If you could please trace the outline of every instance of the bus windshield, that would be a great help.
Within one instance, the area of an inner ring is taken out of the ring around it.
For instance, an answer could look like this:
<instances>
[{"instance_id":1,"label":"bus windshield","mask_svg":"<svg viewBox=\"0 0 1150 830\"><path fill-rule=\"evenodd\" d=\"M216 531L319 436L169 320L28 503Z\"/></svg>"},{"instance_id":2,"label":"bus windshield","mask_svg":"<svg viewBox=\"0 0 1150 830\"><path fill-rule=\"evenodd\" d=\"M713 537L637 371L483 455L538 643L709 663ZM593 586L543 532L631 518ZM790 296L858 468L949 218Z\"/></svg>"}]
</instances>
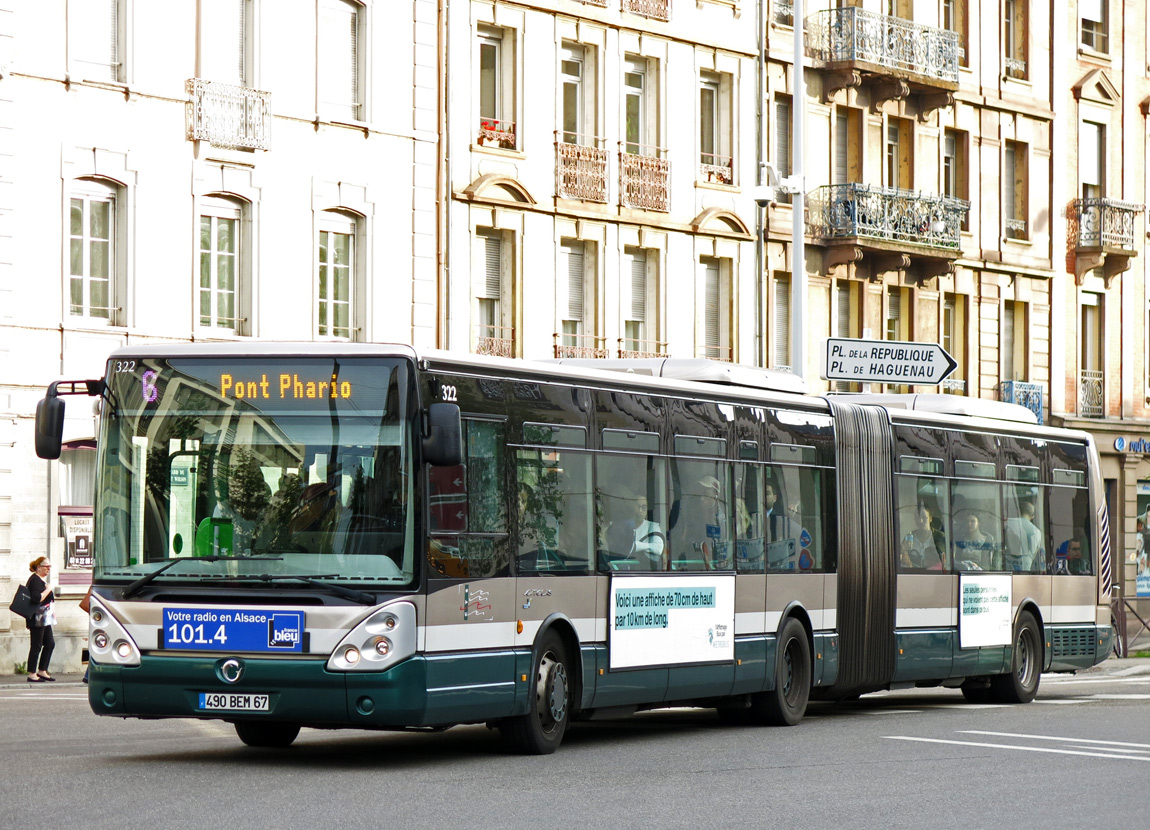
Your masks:
<instances>
[{"instance_id":1,"label":"bus windshield","mask_svg":"<svg viewBox=\"0 0 1150 830\"><path fill-rule=\"evenodd\" d=\"M410 418L407 413L412 372L402 358L243 358L114 360L110 364L99 455L94 578L133 581L151 574L156 583L260 579L268 585L290 586L293 574L361 584L409 585L414 579Z\"/></svg>"}]
</instances>

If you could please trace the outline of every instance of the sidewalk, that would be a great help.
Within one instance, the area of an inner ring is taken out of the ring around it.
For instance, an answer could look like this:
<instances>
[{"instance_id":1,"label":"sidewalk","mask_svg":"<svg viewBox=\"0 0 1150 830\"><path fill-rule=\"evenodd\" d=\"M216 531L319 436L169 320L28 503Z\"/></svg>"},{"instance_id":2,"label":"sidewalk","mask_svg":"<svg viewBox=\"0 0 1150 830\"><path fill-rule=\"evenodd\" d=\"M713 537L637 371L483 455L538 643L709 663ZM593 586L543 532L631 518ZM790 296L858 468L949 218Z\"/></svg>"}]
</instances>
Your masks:
<instances>
[{"instance_id":1,"label":"sidewalk","mask_svg":"<svg viewBox=\"0 0 1150 830\"><path fill-rule=\"evenodd\" d=\"M83 686L82 681L83 673L65 673L49 672L56 678L56 682L29 683L26 679L27 675L20 675L12 674L0 675L0 688L8 688L13 687L33 689L56 688L63 685L70 686Z\"/></svg>"}]
</instances>

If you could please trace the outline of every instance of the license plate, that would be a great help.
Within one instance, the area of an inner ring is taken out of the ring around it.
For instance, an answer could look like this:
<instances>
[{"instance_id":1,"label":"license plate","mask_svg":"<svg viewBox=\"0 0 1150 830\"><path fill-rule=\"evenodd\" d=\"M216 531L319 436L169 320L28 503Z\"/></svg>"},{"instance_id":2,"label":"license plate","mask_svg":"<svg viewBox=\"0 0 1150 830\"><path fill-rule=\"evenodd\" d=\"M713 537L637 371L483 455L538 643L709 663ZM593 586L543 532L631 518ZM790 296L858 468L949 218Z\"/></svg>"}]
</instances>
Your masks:
<instances>
[{"instance_id":1,"label":"license plate","mask_svg":"<svg viewBox=\"0 0 1150 830\"><path fill-rule=\"evenodd\" d=\"M268 711L270 695L265 694L217 693L199 693L199 710L254 711Z\"/></svg>"}]
</instances>

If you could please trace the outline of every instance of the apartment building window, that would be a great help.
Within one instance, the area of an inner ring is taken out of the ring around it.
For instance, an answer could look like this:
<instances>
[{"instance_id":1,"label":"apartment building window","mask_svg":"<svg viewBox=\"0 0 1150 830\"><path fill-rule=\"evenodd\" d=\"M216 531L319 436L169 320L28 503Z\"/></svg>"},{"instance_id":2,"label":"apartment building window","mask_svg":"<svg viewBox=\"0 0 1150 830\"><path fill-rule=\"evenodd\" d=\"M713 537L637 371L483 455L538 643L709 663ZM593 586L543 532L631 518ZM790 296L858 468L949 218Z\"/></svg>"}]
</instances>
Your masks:
<instances>
[{"instance_id":1,"label":"apartment building window","mask_svg":"<svg viewBox=\"0 0 1150 830\"><path fill-rule=\"evenodd\" d=\"M732 320L731 305L730 260L712 257L701 257L699 262L702 284L702 298L700 328L701 337L696 356L725 361L733 361L731 324Z\"/></svg>"},{"instance_id":2,"label":"apartment building window","mask_svg":"<svg viewBox=\"0 0 1150 830\"><path fill-rule=\"evenodd\" d=\"M243 206L234 200L218 197L206 197L201 200L199 222L199 326L236 332L241 328L240 295L241 272L244 255L242 243L242 230Z\"/></svg>"},{"instance_id":3,"label":"apartment building window","mask_svg":"<svg viewBox=\"0 0 1150 830\"><path fill-rule=\"evenodd\" d=\"M968 200L968 171L966 159L967 149L967 133L946 128L943 135L942 188L943 195L951 198ZM969 211L962 211L962 230L969 230Z\"/></svg>"},{"instance_id":4,"label":"apartment building window","mask_svg":"<svg viewBox=\"0 0 1150 830\"><path fill-rule=\"evenodd\" d=\"M904 341L909 340L909 316L907 312L908 292L905 288L892 286L887 289L887 298L885 320L885 339L893 341Z\"/></svg>"},{"instance_id":5,"label":"apartment building window","mask_svg":"<svg viewBox=\"0 0 1150 830\"><path fill-rule=\"evenodd\" d=\"M479 65L477 74L479 86L478 94L480 122L477 143L513 150L517 145L515 82L515 40L513 30L482 26L479 29L478 52Z\"/></svg>"},{"instance_id":6,"label":"apartment building window","mask_svg":"<svg viewBox=\"0 0 1150 830\"><path fill-rule=\"evenodd\" d=\"M117 264L117 188L95 180L80 180L75 183L70 200L70 316L85 318L90 321L106 323L115 321L117 316L115 284Z\"/></svg>"},{"instance_id":7,"label":"apartment building window","mask_svg":"<svg viewBox=\"0 0 1150 830\"><path fill-rule=\"evenodd\" d=\"M967 305L966 296L946 291L943 298L942 319L942 337L940 345L955 361L957 365L950 377L944 380L942 386L944 391L959 392L965 391L965 369L966 365L965 334L967 327Z\"/></svg>"},{"instance_id":8,"label":"apartment building window","mask_svg":"<svg viewBox=\"0 0 1150 830\"><path fill-rule=\"evenodd\" d=\"M363 62L367 52L364 41L366 11L364 6L350 0L322 0L319 28L318 62L319 66L319 95L322 112L333 120L359 121L364 118L363 107Z\"/></svg>"},{"instance_id":9,"label":"apartment building window","mask_svg":"<svg viewBox=\"0 0 1150 830\"><path fill-rule=\"evenodd\" d=\"M958 45L959 65L964 66L969 66L967 53L968 33L968 17L967 0L942 0L942 28L958 34Z\"/></svg>"},{"instance_id":10,"label":"apartment building window","mask_svg":"<svg viewBox=\"0 0 1150 830\"><path fill-rule=\"evenodd\" d=\"M852 290L850 281L845 279L836 280L834 292L834 309L835 315L833 323L834 337L846 339L852 338L855 329L852 319ZM844 392L852 391L854 387L850 381L840 381L833 382L832 387L835 391Z\"/></svg>"},{"instance_id":11,"label":"apartment building window","mask_svg":"<svg viewBox=\"0 0 1150 830\"><path fill-rule=\"evenodd\" d=\"M1029 239L1028 226L1028 148L1026 144L1009 140L1005 142L1004 155L1003 184L1003 208L1006 239L1023 240Z\"/></svg>"},{"instance_id":12,"label":"apartment building window","mask_svg":"<svg viewBox=\"0 0 1150 830\"><path fill-rule=\"evenodd\" d=\"M1109 52L1108 27L1108 10L1109 0L1079 0L1078 7L1081 22L1080 37L1081 46L1099 53L1105 53Z\"/></svg>"},{"instance_id":13,"label":"apartment building window","mask_svg":"<svg viewBox=\"0 0 1150 830\"><path fill-rule=\"evenodd\" d=\"M884 167L885 183L888 188L911 189L913 185L913 170L911 162L912 130L911 124L907 119L889 118L885 132L884 155Z\"/></svg>"},{"instance_id":14,"label":"apartment building window","mask_svg":"<svg viewBox=\"0 0 1150 830\"><path fill-rule=\"evenodd\" d=\"M198 77L208 80L241 86L251 86L251 74L249 66L249 50L250 0L201 0L200 11L200 66Z\"/></svg>"},{"instance_id":15,"label":"apartment building window","mask_svg":"<svg viewBox=\"0 0 1150 830\"><path fill-rule=\"evenodd\" d=\"M732 128L731 115L731 78L728 74L705 71L700 74L699 95L700 157L700 178L704 181L733 184Z\"/></svg>"},{"instance_id":16,"label":"apartment building window","mask_svg":"<svg viewBox=\"0 0 1150 830\"><path fill-rule=\"evenodd\" d=\"M564 239L560 245L560 271L563 281L558 287L557 296L559 307L560 345L569 349L595 349L594 336L594 280L589 276L595 272L595 258L593 245L580 240ZM589 315L587 307L590 303L592 308Z\"/></svg>"},{"instance_id":17,"label":"apartment building window","mask_svg":"<svg viewBox=\"0 0 1150 830\"><path fill-rule=\"evenodd\" d=\"M562 99L562 134L564 143L592 145L597 141L597 108L594 52L593 47L571 44L564 44L561 55L560 72Z\"/></svg>"},{"instance_id":18,"label":"apartment building window","mask_svg":"<svg viewBox=\"0 0 1150 830\"><path fill-rule=\"evenodd\" d=\"M1090 417L1102 417L1105 413L1103 389L1104 383L1104 352L1103 299L1101 294L1089 292L1082 292L1080 300L1080 327L1079 415Z\"/></svg>"},{"instance_id":19,"label":"apartment building window","mask_svg":"<svg viewBox=\"0 0 1150 830\"><path fill-rule=\"evenodd\" d=\"M476 353L510 357L515 357L512 297L513 239L511 233L492 229L476 229L476 255L478 259L473 265L475 306L475 325L473 333Z\"/></svg>"},{"instance_id":20,"label":"apartment building window","mask_svg":"<svg viewBox=\"0 0 1150 830\"><path fill-rule=\"evenodd\" d=\"M623 82L624 94L625 151L632 154L655 155L658 149L657 124L653 116L657 109L657 64L644 57L629 55L625 58Z\"/></svg>"},{"instance_id":21,"label":"apartment building window","mask_svg":"<svg viewBox=\"0 0 1150 830\"><path fill-rule=\"evenodd\" d=\"M623 311L623 335L621 350L632 357L660 354L657 319L658 299L657 256L656 251L635 247L625 247L621 272L621 291L620 304Z\"/></svg>"},{"instance_id":22,"label":"apartment building window","mask_svg":"<svg viewBox=\"0 0 1150 830\"><path fill-rule=\"evenodd\" d=\"M124 0L68 0L68 19L69 45L70 62L77 76L85 80L119 83L125 83L127 79L124 63L126 33L125 28Z\"/></svg>"},{"instance_id":23,"label":"apartment building window","mask_svg":"<svg viewBox=\"0 0 1150 830\"><path fill-rule=\"evenodd\" d=\"M773 147L772 160L780 177L790 176L793 168L793 157L791 144L792 132L792 99L788 96L776 96L773 109L774 116L772 124L773 136ZM791 202L790 194L779 194L779 202Z\"/></svg>"},{"instance_id":24,"label":"apartment building window","mask_svg":"<svg viewBox=\"0 0 1150 830\"><path fill-rule=\"evenodd\" d=\"M354 327L354 291L356 280L356 220L349 215L333 211L324 211L319 220L319 241L317 255L317 334L321 337L351 340L358 330Z\"/></svg>"},{"instance_id":25,"label":"apartment building window","mask_svg":"<svg viewBox=\"0 0 1150 830\"><path fill-rule=\"evenodd\" d=\"M791 361L791 276L779 274L774 276L772 280L773 295L772 356L771 366L776 369L790 371L792 366Z\"/></svg>"},{"instance_id":26,"label":"apartment building window","mask_svg":"<svg viewBox=\"0 0 1150 830\"><path fill-rule=\"evenodd\" d=\"M1105 131L1104 124L1084 121L1080 124L1078 156L1081 197L1085 199L1100 198L1104 195Z\"/></svg>"},{"instance_id":27,"label":"apartment building window","mask_svg":"<svg viewBox=\"0 0 1150 830\"><path fill-rule=\"evenodd\" d=\"M1028 0L1003 0L1003 17L1002 32L1005 76L1009 78L1024 79L1028 78L1027 63L1027 39L1028 29L1027 8Z\"/></svg>"},{"instance_id":28,"label":"apartment building window","mask_svg":"<svg viewBox=\"0 0 1150 830\"><path fill-rule=\"evenodd\" d=\"M999 338L1000 368L1000 379L1005 382L1012 381L1026 381L1028 376L1028 305L1023 302L1008 300L1003 303L1001 315Z\"/></svg>"}]
</instances>

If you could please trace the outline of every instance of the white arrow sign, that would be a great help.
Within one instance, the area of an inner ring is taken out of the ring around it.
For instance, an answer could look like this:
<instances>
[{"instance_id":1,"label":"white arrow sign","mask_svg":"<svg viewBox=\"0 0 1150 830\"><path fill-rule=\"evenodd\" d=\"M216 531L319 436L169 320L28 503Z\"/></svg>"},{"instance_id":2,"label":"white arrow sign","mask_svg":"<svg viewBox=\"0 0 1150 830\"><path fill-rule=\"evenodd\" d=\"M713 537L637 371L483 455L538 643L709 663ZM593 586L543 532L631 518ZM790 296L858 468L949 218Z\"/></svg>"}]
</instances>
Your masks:
<instances>
[{"instance_id":1,"label":"white arrow sign","mask_svg":"<svg viewBox=\"0 0 1150 830\"><path fill-rule=\"evenodd\" d=\"M938 344L895 341L885 341L839 338L827 338L823 350L823 378L828 380L915 385L937 385L957 367L956 361Z\"/></svg>"}]
</instances>

